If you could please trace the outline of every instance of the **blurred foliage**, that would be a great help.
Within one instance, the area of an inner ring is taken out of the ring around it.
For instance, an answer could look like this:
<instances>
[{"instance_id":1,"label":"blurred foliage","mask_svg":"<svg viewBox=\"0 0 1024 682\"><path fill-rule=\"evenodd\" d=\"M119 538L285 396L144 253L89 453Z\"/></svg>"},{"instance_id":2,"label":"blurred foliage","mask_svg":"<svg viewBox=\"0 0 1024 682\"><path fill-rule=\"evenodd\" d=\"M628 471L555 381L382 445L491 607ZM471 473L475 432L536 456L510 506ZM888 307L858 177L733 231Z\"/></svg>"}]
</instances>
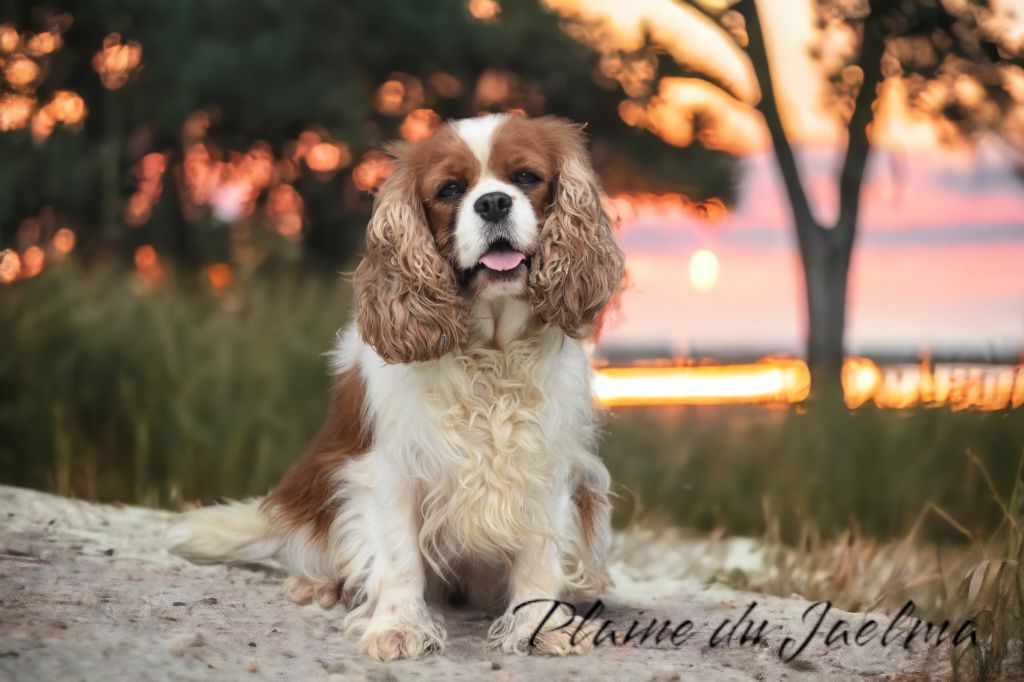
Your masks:
<instances>
[{"instance_id":1,"label":"blurred foliage","mask_svg":"<svg viewBox=\"0 0 1024 682\"><path fill-rule=\"evenodd\" d=\"M618 118L615 85L594 80L592 54L560 31L557 17L534 2L504 3L499 16L487 22L474 19L462 0L347 0L176 2L172 0L104 0L100 2L0 0L0 21L25 33L62 25L63 47L37 60L43 72L33 93L41 104L57 90L69 90L82 96L89 111L80 130L58 125L45 140L34 142L28 128L0 134L0 247L15 245L17 225L48 207L74 227L87 254L114 251L124 255L145 242L187 264L227 259L230 236L208 212L188 216L181 208L181 161L190 143L182 126L198 111L211 121L204 142L216 150L244 152L259 140L267 142L275 155L283 158L286 145L311 128L346 146L354 158L347 168L327 176L306 172L294 181L304 200L304 254L333 267L348 261L360 242L370 198L353 184L351 170L365 153L398 136L403 119L413 108L429 108L442 117L463 117L490 110L522 109L531 114L554 113L588 123L596 158L611 182L634 182L642 174L698 197L731 195L736 168L730 156L697 147L683 151L666 148L652 135L626 127ZM162 193L147 223L136 229L125 227L121 211L136 185L132 168L151 151L168 155ZM110 33L142 46L142 65L122 88L106 90L91 61ZM393 110L374 105L380 85L395 78L406 84L406 101ZM498 84L496 95L484 97L487 82Z\"/></svg>"},{"instance_id":2,"label":"blurred foliage","mask_svg":"<svg viewBox=\"0 0 1024 682\"><path fill-rule=\"evenodd\" d=\"M693 408L673 418L650 412L625 412L612 416L602 453L625 500L618 520L651 518L705 530L720 529L744 535L762 535L770 524L779 537L791 543L810 528L826 538L850 528L867 537L882 539L903 537L929 503L935 503L969 529L983 534L996 527L1002 518L999 508L991 503L992 493L966 455L973 452L988 467L1001 495L1008 496L1024 449L1024 414L1019 411L988 412L951 412L947 408L895 411L866 406L852 412L835 405L804 413L799 409L767 410L754 406ZM931 518L922 531L931 538L960 539L959 533L949 525Z\"/></svg>"},{"instance_id":3,"label":"blurred foliage","mask_svg":"<svg viewBox=\"0 0 1024 682\"><path fill-rule=\"evenodd\" d=\"M328 383L321 353L327 349L347 309L350 292L344 280L283 274L272 281L242 282L234 289L217 295L185 273L154 290L138 275L102 269L88 273L68 265L0 291L0 375L0 477L2 481L92 498L166 504L182 499L236 497L267 490L302 449L324 415Z\"/></svg>"},{"instance_id":4,"label":"blurred foliage","mask_svg":"<svg viewBox=\"0 0 1024 682\"><path fill-rule=\"evenodd\" d=\"M303 450L325 413L328 382L323 357L339 324L348 317L349 288L343 279L283 272L254 282L239 281L216 294L201 278L172 270L159 288L150 287L141 274L109 269L85 272L70 264L0 290L0 349L0 481L96 499L176 506L181 502L263 494ZM989 532L1000 522L1000 511L965 453L973 451L989 470L1000 495L1009 496L1024 441L1024 412L881 411L871 408L808 413L752 407L686 409L682 412L626 411L610 415L602 451L619 492L617 523L662 520L704 530L719 528L735 534L760 535L768 519L781 537L792 541L810 524L824 538L849 528L880 539L905 535L928 501L936 503L973 532ZM947 524L930 520L921 531L931 538L959 537Z\"/></svg>"}]
</instances>

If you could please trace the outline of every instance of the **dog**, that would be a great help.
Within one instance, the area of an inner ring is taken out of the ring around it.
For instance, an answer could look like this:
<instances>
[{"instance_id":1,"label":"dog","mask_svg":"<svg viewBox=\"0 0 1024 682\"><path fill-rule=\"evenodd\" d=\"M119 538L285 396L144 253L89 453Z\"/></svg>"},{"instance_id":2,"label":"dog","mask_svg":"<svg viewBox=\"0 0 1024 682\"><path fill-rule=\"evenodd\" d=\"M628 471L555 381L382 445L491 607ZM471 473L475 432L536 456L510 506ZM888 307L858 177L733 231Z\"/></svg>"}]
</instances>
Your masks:
<instances>
[{"instance_id":1,"label":"dog","mask_svg":"<svg viewBox=\"0 0 1024 682\"><path fill-rule=\"evenodd\" d=\"M346 626L360 635L359 647L376 660L411 658L443 649L446 631L428 602L463 601L500 613L488 632L489 646L507 653L579 654L585 647L560 632L534 632L549 606L516 607L532 600L594 597L611 584L604 562L610 539L609 473L595 452L598 424L590 393L591 369L584 346L623 280L623 256L615 243L581 126L559 118L491 115L445 123L429 139L390 148L394 168L375 198L363 257L354 274L355 317L328 354L334 384L327 419L309 447L265 498L212 506L187 513L166 532L169 550L198 563L278 561L291 573L284 590L292 601L329 607L341 599L348 607Z\"/></svg>"}]
</instances>

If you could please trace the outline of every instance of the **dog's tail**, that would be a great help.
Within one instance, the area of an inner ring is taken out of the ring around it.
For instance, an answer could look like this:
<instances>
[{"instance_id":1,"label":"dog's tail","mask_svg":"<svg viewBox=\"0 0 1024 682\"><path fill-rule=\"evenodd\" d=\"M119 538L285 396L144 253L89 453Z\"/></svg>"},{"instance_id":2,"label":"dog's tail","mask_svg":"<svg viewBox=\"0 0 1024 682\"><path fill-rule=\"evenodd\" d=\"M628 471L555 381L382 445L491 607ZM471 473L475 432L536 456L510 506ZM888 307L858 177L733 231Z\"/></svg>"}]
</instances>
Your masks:
<instances>
[{"instance_id":1,"label":"dog's tail","mask_svg":"<svg viewBox=\"0 0 1024 682\"><path fill-rule=\"evenodd\" d=\"M257 498L244 501L204 507L184 514L167 529L165 536L165 547L172 553L199 564L232 563L249 563L273 558L281 548L284 540L273 529L266 515L260 508L261 500Z\"/></svg>"}]
</instances>

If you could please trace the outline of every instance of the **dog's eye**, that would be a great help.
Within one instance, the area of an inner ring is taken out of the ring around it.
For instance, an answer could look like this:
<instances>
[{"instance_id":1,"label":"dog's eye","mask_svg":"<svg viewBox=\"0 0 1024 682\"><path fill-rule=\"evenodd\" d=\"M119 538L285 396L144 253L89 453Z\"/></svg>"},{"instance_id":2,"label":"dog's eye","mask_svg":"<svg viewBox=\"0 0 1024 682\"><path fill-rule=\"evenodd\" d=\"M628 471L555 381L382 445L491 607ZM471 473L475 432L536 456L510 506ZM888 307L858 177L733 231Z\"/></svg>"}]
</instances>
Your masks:
<instances>
[{"instance_id":1,"label":"dog's eye","mask_svg":"<svg viewBox=\"0 0 1024 682\"><path fill-rule=\"evenodd\" d=\"M539 182L540 178L535 174L529 171L521 170L513 174L513 182L521 187L530 186Z\"/></svg>"},{"instance_id":2,"label":"dog's eye","mask_svg":"<svg viewBox=\"0 0 1024 682\"><path fill-rule=\"evenodd\" d=\"M464 188L460 183L454 182L448 182L441 187L437 194L437 197L443 199L449 199L461 196L464 192Z\"/></svg>"}]
</instances>

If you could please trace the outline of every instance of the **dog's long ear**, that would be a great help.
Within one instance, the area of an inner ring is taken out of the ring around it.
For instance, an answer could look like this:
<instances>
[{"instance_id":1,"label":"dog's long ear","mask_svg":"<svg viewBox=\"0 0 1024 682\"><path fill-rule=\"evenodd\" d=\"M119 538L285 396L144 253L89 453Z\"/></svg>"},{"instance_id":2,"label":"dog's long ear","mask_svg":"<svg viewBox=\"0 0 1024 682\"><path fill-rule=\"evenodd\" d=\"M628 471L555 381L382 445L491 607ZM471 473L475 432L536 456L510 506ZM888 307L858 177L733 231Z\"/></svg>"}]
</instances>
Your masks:
<instances>
[{"instance_id":1,"label":"dog's long ear","mask_svg":"<svg viewBox=\"0 0 1024 682\"><path fill-rule=\"evenodd\" d=\"M569 335L578 338L588 335L592 324L621 284L623 277L623 256L613 238L610 220L602 206L597 179L592 169L581 128L568 122L559 122L565 129L562 137L567 142L559 166L553 202L541 231L539 247L530 276L530 296L535 313L545 322L559 327Z\"/></svg>"},{"instance_id":2,"label":"dog's long ear","mask_svg":"<svg viewBox=\"0 0 1024 682\"><path fill-rule=\"evenodd\" d=\"M405 363L436 359L466 342L468 310L464 300L458 293L454 269L441 257L433 240L422 205L417 199L414 180L399 157L396 169L385 182L375 201L366 236L365 254L354 275L357 325L363 339L388 363Z\"/></svg>"}]
</instances>

